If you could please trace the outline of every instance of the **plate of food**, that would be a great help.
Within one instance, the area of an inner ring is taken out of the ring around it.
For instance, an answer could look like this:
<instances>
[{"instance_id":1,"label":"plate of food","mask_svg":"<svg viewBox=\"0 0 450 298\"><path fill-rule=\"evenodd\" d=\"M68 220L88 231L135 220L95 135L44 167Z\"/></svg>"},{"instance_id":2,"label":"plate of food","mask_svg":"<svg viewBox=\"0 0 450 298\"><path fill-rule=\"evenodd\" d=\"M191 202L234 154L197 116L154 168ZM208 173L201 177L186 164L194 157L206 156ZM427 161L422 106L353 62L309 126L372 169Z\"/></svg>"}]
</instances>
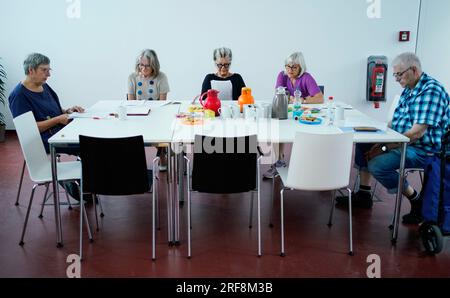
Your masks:
<instances>
[{"instance_id":1,"label":"plate of food","mask_svg":"<svg viewBox=\"0 0 450 298\"><path fill-rule=\"evenodd\" d=\"M300 123L304 124L313 125L317 125L322 123L322 118L317 117L313 116L307 116L305 117L301 117L299 121Z\"/></svg>"},{"instance_id":2,"label":"plate of food","mask_svg":"<svg viewBox=\"0 0 450 298\"><path fill-rule=\"evenodd\" d=\"M199 125L203 124L203 120L202 118L198 118L190 116L188 116L181 119L181 120L184 125Z\"/></svg>"},{"instance_id":3,"label":"plate of food","mask_svg":"<svg viewBox=\"0 0 450 298\"><path fill-rule=\"evenodd\" d=\"M204 110L203 106L199 105L190 105L188 108L188 112L191 113L202 113Z\"/></svg>"}]
</instances>

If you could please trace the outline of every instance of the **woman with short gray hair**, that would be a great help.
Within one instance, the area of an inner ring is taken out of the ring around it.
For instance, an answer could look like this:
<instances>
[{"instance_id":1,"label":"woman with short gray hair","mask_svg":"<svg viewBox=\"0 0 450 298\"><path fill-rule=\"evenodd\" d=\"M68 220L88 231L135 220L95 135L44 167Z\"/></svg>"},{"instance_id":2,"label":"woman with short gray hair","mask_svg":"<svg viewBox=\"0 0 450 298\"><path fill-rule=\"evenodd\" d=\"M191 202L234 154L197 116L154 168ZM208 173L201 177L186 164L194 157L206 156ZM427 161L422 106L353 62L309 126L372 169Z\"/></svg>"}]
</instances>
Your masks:
<instances>
[{"instance_id":1,"label":"woman with short gray hair","mask_svg":"<svg viewBox=\"0 0 450 298\"><path fill-rule=\"evenodd\" d=\"M232 60L232 53L231 49L225 47L221 47L214 50L213 55L213 60L216 66L217 72L206 75L203 82L201 94L205 93L210 89L214 89L219 91L219 98L222 100L237 100L241 94L242 87L245 87L245 83L240 74L236 73L231 73L230 68Z\"/></svg>"},{"instance_id":2,"label":"woman with short gray hair","mask_svg":"<svg viewBox=\"0 0 450 298\"><path fill-rule=\"evenodd\" d=\"M146 49L141 52L136 60L135 68L135 72L129 75L128 80L128 87L127 100L167 100L167 94L170 90L167 77L164 73L160 71L160 64L156 52L150 49Z\"/></svg>"},{"instance_id":3,"label":"woman with short gray hair","mask_svg":"<svg viewBox=\"0 0 450 298\"><path fill-rule=\"evenodd\" d=\"M38 53L32 53L26 57L23 63L25 79L16 86L9 96L9 105L11 113L14 118L32 110L32 112L37 123L38 128L47 153L49 153L49 148L48 139L69 123L69 114L76 112L84 112L83 108L79 106L74 106L68 109L62 109L57 93L46 83L51 73L50 63L50 59L45 55ZM65 153L71 153L71 150L66 150Z\"/></svg>"},{"instance_id":4,"label":"woman with short gray hair","mask_svg":"<svg viewBox=\"0 0 450 298\"><path fill-rule=\"evenodd\" d=\"M302 103L311 104L320 104L324 102L323 94L312 75L308 73L304 57L302 52L294 52L285 59L285 71L280 72L277 78L276 87L285 87L290 95L290 100L292 101L294 93L297 90L301 91Z\"/></svg>"}]
</instances>

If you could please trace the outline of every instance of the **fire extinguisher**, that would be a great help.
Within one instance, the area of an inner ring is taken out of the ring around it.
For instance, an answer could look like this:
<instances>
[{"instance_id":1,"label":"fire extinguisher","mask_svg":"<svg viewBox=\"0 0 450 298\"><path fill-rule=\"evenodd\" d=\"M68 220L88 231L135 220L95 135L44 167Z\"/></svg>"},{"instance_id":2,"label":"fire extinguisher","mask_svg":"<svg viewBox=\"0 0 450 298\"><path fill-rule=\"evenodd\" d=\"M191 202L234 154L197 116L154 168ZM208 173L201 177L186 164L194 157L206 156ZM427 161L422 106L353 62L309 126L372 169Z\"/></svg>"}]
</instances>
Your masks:
<instances>
[{"instance_id":1,"label":"fire extinguisher","mask_svg":"<svg viewBox=\"0 0 450 298\"><path fill-rule=\"evenodd\" d=\"M384 56L370 56L368 60L367 86L367 100L374 102L374 107L379 109L379 102L386 101L386 87L387 65L387 58Z\"/></svg>"}]
</instances>

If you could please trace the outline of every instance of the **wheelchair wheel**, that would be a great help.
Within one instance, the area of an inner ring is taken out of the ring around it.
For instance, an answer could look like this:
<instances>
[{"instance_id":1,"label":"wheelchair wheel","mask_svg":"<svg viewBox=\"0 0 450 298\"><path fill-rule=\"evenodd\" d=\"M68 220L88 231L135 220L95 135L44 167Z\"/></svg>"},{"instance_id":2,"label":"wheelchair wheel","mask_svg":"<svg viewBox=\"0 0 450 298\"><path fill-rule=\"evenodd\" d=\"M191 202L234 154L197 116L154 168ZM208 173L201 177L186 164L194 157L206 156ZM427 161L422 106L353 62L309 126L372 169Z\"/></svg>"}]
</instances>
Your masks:
<instances>
[{"instance_id":1,"label":"wheelchair wheel","mask_svg":"<svg viewBox=\"0 0 450 298\"><path fill-rule=\"evenodd\" d=\"M422 239L422 243L425 249L428 254L433 255L437 254L441 252L443 248L443 236L439 226L432 223L425 223L421 225L419 231Z\"/></svg>"}]
</instances>

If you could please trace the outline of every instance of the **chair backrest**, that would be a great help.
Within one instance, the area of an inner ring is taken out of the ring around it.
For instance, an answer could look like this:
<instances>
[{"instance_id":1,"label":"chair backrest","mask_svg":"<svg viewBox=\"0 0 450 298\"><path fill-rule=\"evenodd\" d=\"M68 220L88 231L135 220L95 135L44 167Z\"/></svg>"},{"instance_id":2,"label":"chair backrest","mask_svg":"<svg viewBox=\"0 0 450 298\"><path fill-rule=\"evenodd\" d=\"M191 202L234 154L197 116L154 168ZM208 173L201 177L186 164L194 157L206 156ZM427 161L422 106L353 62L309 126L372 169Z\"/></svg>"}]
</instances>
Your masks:
<instances>
[{"instance_id":1,"label":"chair backrest","mask_svg":"<svg viewBox=\"0 0 450 298\"><path fill-rule=\"evenodd\" d=\"M394 113L399 101L401 96L400 95L396 95L393 100L393 102L392 102L387 115L387 122L391 121L393 118Z\"/></svg>"},{"instance_id":2,"label":"chair backrest","mask_svg":"<svg viewBox=\"0 0 450 298\"><path fill-rule=\"evenodd\" d=\"M353 137L352 133L323 134L317 134L301 132L297 132L295 138L292 150L287 178L285 186L305 190L329 190L338 189L347 186L349 183L352 160L353 142Z\"/></svg>"},{"instance_id":3,"label":"chair backrest","mask_svg":"<svg viewBox=\"0 0 450 298\"><path fill-rule=\"evenodd\" d=\"M256 135L237 137L214 137L195 135L192 180L192 190L200 192L215 193L237 193L255 190L257 186L257 163L258 155Z\"/></svg>"},{"instance_id":4,"label":"chair backrest","mask_svg":"<svg viewBox=\"0 0 450 298\"><path fill-rule=\"evenodd\" d=\"M318 86L320 89L323 95L324 93L324 85L318 85Z\"/></svg>"},{"instance_id":5,"label":"chair backrest","mask_svg":"<svg viewBox=\"0 0 450 298\"><path fill-rule=\"evenodd\" d=\"M13 119L16 130L31 180L36 181L40 181L43 174L50 170L50 162L45 150L43 142L40 135L36 121L32 112L30 111L19 116Z\"/></svg>"},{"instance_id":6,"label":"chair backrest","mask_svg":"<svg viewBox=\"0 0 450 298\"><path fill-rule=\"evenodd\" d=\"M82 167L83 191L96 194L105 195L124 195L139 194L147 192L150 188L147 176L147 170L144 144L142 136L138 136L119 138L99 138L79 135L80 147L80 155Z\"/></svg>"}]
</instances>

